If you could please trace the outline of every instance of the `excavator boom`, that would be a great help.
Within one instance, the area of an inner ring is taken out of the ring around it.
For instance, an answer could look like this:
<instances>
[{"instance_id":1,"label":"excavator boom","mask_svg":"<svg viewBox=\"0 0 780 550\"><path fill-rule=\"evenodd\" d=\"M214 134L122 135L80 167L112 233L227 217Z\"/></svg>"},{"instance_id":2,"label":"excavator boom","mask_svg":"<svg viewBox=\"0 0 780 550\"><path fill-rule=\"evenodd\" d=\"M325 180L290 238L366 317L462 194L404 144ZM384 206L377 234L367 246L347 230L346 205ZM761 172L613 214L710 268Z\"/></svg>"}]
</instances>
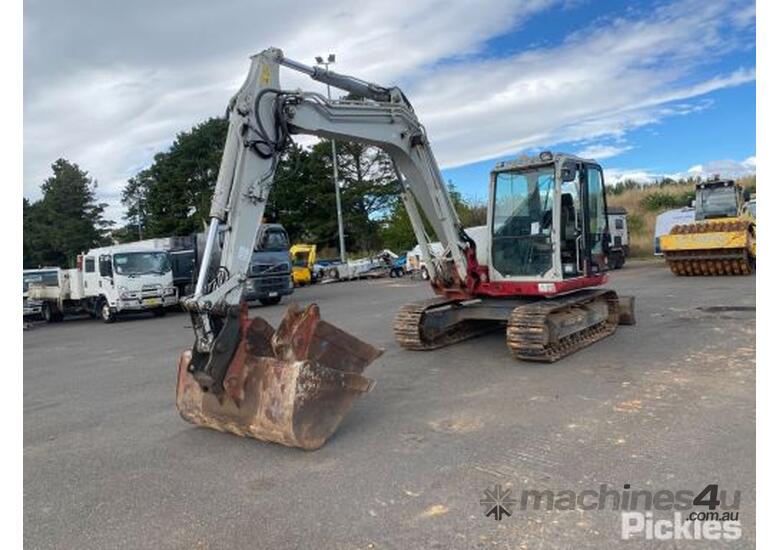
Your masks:
<instances>
[{"instance_id":1,"label":"excavator boom","mask_svg":"<svg viewBox=\"0 0 780 550\"><path fill-rule=\"evenodd\" d=\"M295 133L360 142L382 148L392 157L399 180L399 193L408 211L427 264L433 267L433 284L464 294L471 243L461 226L422 127L408 101L397 88L388 88L286 59L280 50L271 48L252 57L248 77L228 105L229 128L212 204L206 246L194 295L182 300L192 318L196 344L180 358L177 403L183 417L196 424L304 448L317 448L333 432L355 398L373 385L360 373L381 352L319 319L319 310L308 308L305 313L291 307L277 332L259 319L250 321L240 299L255 240L280 157ZM283 65L364 99L359 101L329 100L318 93L282 90L278 73ZM422 214L429 220L438 240L445 244L445 254L435 258L430 254ZM215 253L220 232L224 238L218 262Z\"/></svg>"}]
</instances>

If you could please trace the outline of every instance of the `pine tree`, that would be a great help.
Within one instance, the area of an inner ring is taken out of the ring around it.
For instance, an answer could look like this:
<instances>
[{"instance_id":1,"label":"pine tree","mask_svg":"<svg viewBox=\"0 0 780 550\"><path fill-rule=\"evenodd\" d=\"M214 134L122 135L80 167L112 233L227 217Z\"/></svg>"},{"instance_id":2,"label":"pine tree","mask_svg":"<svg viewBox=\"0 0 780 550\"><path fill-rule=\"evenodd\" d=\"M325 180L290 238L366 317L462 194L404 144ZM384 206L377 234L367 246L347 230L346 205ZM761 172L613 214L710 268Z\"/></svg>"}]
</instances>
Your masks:
<instances>
[{"instance_id":1,"label":"pine tree","mask_svg":"<svg viewBox=\"0 0 780 550\"><path fill-rule=\"evenodd\" d=\"M112 223L103 218L106 203L96 203L95 192L98 183L76 164L61 158L52 164L52 175L41 185L42 199L31 204L26 199L23 204L24 244L24 256L23 260L25 267L36 267L40 265L71 266L75 265L75 258L78 253L108 242L106 234Z\"/></svg>"}]
</instances>

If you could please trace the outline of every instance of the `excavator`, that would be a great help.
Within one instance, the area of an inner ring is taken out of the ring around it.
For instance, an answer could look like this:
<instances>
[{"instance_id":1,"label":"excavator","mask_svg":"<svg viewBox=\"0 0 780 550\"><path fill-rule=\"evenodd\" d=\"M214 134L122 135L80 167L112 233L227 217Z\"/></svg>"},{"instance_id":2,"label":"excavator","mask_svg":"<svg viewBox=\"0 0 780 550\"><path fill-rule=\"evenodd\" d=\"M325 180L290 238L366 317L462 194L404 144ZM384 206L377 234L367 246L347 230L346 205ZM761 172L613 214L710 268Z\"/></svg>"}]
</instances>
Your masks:
<instances>
[{"instance_id":1,"label":"excavator","mask_svg":"<svg viewBox=\"0 0 780 550\"><path fill-rule=\"evenodd\" d=\"M280 49L270 48L252 57L248 76L228 106L229 128L210 211L207 241L194 293L181 301L193 320L194 346L180 355L177 388L177 408L184 419L198 425L253 438L311 450L321 447L338 427L355 400L375 385L362 372L382 351L321 319L317 305L289 307L277 330L261 318L250 319L241 292L256 235L280 157L297 134L362 143L382 149L392 159L401 198L422 251L436 298L403 305L393 321L395 340L409 350L431 350L505 327L507 345L514 358L551 363L612 334L619 324L634 324L633 297L620 297L606 287L609 237L604 176L597 162L551 151L499 163L490 175L487 241L479 246L464 229L453 206L424 129L405 94L398 87L386 87L288 59ZM282 66L347 92L348 99L328 99L318 92L282 89L279 76ZM431 228L444 253L431 254ZM221 233L221 252L215 243Z\"/></svg>"},{"instance_id":2,"label":"excavator","mask_svg":"<svg viewBox=\"0 0 780 550\"><path fill-rule=\"evenodd\" d=\"M691 276L748 275L754 272L756 261L756 220L744 207L744 200L751 198L733 181L717 177L697 183L695 190L695 222L675 225L667 235L660 236L660 246L667 263L673 273L679 276Z\"/></svg>"}]
</instances>

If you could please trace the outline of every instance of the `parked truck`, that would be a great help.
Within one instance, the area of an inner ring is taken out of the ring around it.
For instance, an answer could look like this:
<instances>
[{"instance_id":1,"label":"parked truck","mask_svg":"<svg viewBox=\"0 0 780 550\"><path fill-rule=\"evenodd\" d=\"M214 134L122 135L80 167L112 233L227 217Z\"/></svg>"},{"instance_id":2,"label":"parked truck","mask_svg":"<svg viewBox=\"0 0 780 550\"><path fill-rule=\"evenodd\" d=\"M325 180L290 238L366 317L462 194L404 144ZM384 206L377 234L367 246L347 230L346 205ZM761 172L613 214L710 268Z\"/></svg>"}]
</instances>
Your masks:
<instances>
[{"instance_id":1,"label":"parked truck","mask_svg":"<svg viewBox=\"0 0 780 550\"><path fill-rule=\"evenodd\" d=\"M44 267L36 269L29 269L23 270L23 317L37 317L42 315L42 302L29 297L29 289L30 285L56 286L59 284L58 271L58 267Z\"/></svg>"},{"instance_id":2,"label":"parked truck","mask_svg":"<svg viewBox=\"0 0 780 550\"><path fill-rule=\"evenodd\" d=\"M292 258L292 275L293 281L296 286L303 286L315 283L317 279L318 272L315 268L317 251L317 246L312 244L295 244L290 249L290 254Z\"/></svg>"},{"instance_id":3,"label":"parked truck","mask_svg":"<svg viewBox=\"0 0 780 550\"><path fill-rule=\"evenodd\" d=\"M610 240L608 260L608 265L609 269L618 269L622 268L629 253L629 232L627 220L627 211L622 207L608 207L607 209L609 234Z\"/></svg>"},{"instance_id":4,"label":"parked truck","mask_svg":"<svg viewBox=\"0 0 780 550\"><path fill-rule=\"evenodd\" d=\"M656 218L654 237L654 255L659 257L663 255L660 245L660 240L662 236L669 234L674 226L684 224L695 222L695 206L690 206L666 211L658 214Z\"/></svg>"},{"instance_id":5,"label":"parked truck","mask_svg":"<svg viewBox=\"0 0 780 550\"><path fill-rule=\"evenodd\" d=\"M291 278L291 263L289 251L289 241L285 229L279 224L263 224L258 232L256 245L252 253L252 259L247 275L244 298L249 301L258 301L265 305L280 303L281 297L293 293ZM193 295L195 282L205 248L205 233L197 233L187 236L156 238L116 245L117 249L133 250L141 248L149 248L168 252L170 256L174 284L180 297ZM220 247L215 247L214 256L218 257ZM223 238L219 239L220 246Z\"/></svg>"},{"instance_id":6,"label":"parked truck","mask_svg":"<svg viewBox=\"0 0 780 550\"><path fill-rule=\"evenodd\" d=\"M60 321L67 314L87 313L108 323L114 322L123 313L150 311L156 316L164 315L166 307L176 304L178 300L177 291L173 283L170 255L167 251L151 249L128 249L122 246L111 246L93 249L78 256L76 269L56 269L56 286L52 276L51 284L33 283L29 285L28 298L41 301L42 315L47 322Z\"/></svg>"},{"instance_id":7,"label":"parked truck","mask_svg":"<svg viewBox=\"0 0 780 550\"><path fill-rule=\"evenodd\" d=\"M288 236L283 226L279 224L262 224L258 232L245 285L244 298L248 301L258 301L264 305L278 304L284 295L293 294L292 264L289 250L290 246Z\"/></svg>"},{"instance_id":8,"label":"parked truck","mask_svg":"<svg viewBox=\"0 0 780 550\"><path fill-rule=\"evenodd\" d=\"M425 262L419 243L406 254L406 272L411 273L413 278L429 279L429 269ZM487 264L488 261L487 244L489 237L487 225L468 227L465 231L469 238L475 243L477 258L480 264ZM440 242L431 242L429 245L429 252L432 257L437 258L441 258L444 253L444 248Z\"/></svg>"},{"instance_id":9,"label":"parked truck","mask_svg":"<svg viewBox=\"0 0 780 550\"><path fill-rule=\"evenodd\" d=\"M399 256L386 248L385 250L371 256L353 260L350 259L345 262L338 261L334 261L328 264L324 271L325 276L328 280L335 281L345 281L364 278L376 278L385 277L389 275L395 259Z\"/></svg>"}]
</instances>

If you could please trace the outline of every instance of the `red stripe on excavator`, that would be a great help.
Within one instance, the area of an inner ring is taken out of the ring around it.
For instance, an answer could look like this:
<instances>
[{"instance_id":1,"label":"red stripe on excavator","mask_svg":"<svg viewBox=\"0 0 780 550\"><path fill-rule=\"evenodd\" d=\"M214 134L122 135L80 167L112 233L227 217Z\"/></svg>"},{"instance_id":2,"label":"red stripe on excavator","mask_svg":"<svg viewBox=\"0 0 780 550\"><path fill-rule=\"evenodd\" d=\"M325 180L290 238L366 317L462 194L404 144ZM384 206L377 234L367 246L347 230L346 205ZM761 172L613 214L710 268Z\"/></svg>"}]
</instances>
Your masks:
<instances>
[{"instance_id":1,"label":"red stripe on excavator","mask_svg":"<svg viewBox=\"0 0 780 550\"><path fill-rule=\"evenodd\" d=\"M521 296L552 296L579 289L599 286L605 284L608 278L606 274L600 274L586 277L579 277L556 282L537 281L533 282L513 282L509 281L483 282L479 284L476 290L476 296L502 297Z\"/></svg>"}]
</instances>

